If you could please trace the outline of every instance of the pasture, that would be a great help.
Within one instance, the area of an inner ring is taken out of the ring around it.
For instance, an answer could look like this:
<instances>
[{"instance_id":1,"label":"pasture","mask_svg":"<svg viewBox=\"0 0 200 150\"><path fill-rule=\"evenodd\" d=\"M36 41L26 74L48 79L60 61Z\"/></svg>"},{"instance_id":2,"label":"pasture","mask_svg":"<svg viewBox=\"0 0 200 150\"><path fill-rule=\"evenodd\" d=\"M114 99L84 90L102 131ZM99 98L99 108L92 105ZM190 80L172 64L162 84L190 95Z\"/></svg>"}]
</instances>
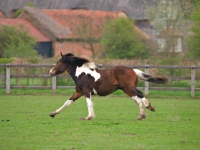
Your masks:
<instances>
[{"instance_id":1,"label":"pasture","mask_svg":"<svg viewBox=\"0 0 200 150\"><path fill-rule=\"evenodd\" d=\"M93 149L118 150L132 149L139 150L153 150L157 149L162 150L193 150L200 149L200 100L181 97L177 98L164 97L160 98L147 97L156 109L156 112L151 112L145 108L148 117L141 121L136 120L139 112L135 102L131 98L117 96L99 97L93 96L94 108L97 117L93 120L89 121L80 120L79 117L86 117L88 113L84 96L78 100L67 108L60 114L53 118L49 117L49 113L55 110L63 104L70 96L58 95L34 95L0 95L0 104L1 108L0 119L0 150L15 150L19 149L36 150L63 150L78 149L95 150Z\"/></svg>"}]
</instances>

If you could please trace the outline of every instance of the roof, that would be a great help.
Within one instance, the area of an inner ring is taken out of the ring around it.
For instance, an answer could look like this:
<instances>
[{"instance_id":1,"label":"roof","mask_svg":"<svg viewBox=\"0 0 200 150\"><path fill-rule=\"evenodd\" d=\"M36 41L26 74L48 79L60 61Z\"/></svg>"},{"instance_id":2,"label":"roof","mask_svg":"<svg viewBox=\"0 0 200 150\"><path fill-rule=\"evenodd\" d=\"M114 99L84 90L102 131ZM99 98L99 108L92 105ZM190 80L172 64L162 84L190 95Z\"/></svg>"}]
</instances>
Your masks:
<instances>
[{"instance_id":1,"label":"roof","mask_svg":"<svg viewBox=\"0 0 200 150\"><path fill-rule=\"evenodd\" d=\"M24 19L0 19L0 25L12 26L16 26L16 27L20 25L22 25L27 29L29 30L29 34L34 37L35 37L37 42L48 42L52 40L50 38L46 36L35 27L34 27L31 23Z\"/></svg>"},{"instance_id":2,"label":"roof","mask_svg":"<svg viewBox=\"0 0 200 150\"><path fill-rule=\"evenodd\" d=\"M129 18L137 20L143 20L147 19L144 12L147 7L150 6L154 5L158 0L31 0L31 1L33 5L42 9L65 9L84 8L90 10L114 11L121 11L121 10L125 11ZM0 6L0 10L2 10L7 16L14 10L16 10L22 8L28 4L30 0L6 0L1 0Z\"/></svg>"},{"instance_id":3,"label":"roof","mask_svg":"<svg viewBox=\"0 0 200 150\"><path fill-rule=\"evenodd\" d=\"M183 35L183 31L182 33L179 29L173 28L168 27L168 28L163 29L159 34L158 36L162 37L163 36L178 36L182 37Z\"/></svg>"},{"instance_id":4,"label":"roof","mask_svg":"<svg viewBox=\"0 0 200 150\"><path fill-rule=\"evenodd\" d=\"M78 10L43 10L43 12L44 12L53 19L64 27L69 31L69 34L62 38L87 38L85 37L92 38L96 38L96 39L100 37L102 33L102 28L106 23L109 19L115 19L123 16L126 17L127 17L125 13L121 11L119 12L98 11L92 10L86 10L80 9Z\"/></svg>"},{"instance_id":5,"label":"roof","mask_svg":"<svg viewBox=\"0 0 200 150\"><path fill-rule=\"evenodd\" d=\"M0 11L0 19L3 18L5 18L4 14Z\"/></svg>"},{"instance_id":6,"label":"roof","mask_svg":"<svg viewBox=\"0 0 200 150\"><path fill-rule=\"evenodd\" d=\"M96 39L100 38L102 33L103 33L102 30L106 22L110 19L115 19L121 17L127 17L125 13L123 11L113 12L104 11L86 10L81 9L75 10L57 10L53 9L53 10L34 8L36 7L30 7L26 6L24 9L24 13L18 17L20 18L27 19L41 31L50 37L55 40L58 39L78 39L76 40L91 38ZM149 39L149 36L135 26L135 28L145 39Z\"/></svg>"},{"instance_id":7,"label":"roof","mask_svg":"<svg viewBox=\"0 0 200 150\"><path fill-rule=\"evenodd\" d=\"M23 13L18 17L21 18L26 19L30 21L33 24L39 28L37 29L41 29L39 30L44 32L43 33L52 39L60 39L64 37L67 37L69 33L68 29L67 29L56 21L51 17L49 16L40 9L38 8L26 6L24 8L24 13Z\"/></svg>"}]
</instances>

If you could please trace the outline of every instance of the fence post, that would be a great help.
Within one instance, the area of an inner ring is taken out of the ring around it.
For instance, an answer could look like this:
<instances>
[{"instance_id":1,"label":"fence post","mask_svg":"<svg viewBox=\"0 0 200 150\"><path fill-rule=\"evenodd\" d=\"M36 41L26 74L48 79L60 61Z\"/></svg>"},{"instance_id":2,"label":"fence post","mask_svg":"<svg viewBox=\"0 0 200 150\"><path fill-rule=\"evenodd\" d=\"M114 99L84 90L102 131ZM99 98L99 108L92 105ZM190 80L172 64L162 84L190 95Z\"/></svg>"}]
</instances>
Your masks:
<instances>
[{"instance_id":1,"label":"fence post","mask_svg":"<svg viewBox=\"0 0 200 150\"><path fill-rule=\"evenodd\" d=\"M6 64L6 93L9 94L10 92L10 64Z\"/></svg>"},{"instance_id":2,"label":"fence post","mask_svg":"<svg viewBox=\"0 0 200 150\"><path fill-rule=\"evenodd\" d=\"M145 81L145 86L144 91L145 95L148 95L149 93L149 82ZM145 74L149 74L149 65L145 65Z\"/></svg>"},{"instance_id":3,"label":"fence post","mask_svg":"<svg viewBox=\"0 0 200 150\"><path fill-rule=\"evenodd\" d=\"M56 83L57 85L56 80L56 76L54 77L52 77L52 93L56 93Z\"/></svg>"},{"instance_id":4,"label":"fence post","mask_svg":"<svg viewBox=\"0 0 200 150\"><path fill-rule=\"evenodd\" d=\"M195 95L195 66L191 66L191 96L194 97Z\"/></svg>"}]
</instances>

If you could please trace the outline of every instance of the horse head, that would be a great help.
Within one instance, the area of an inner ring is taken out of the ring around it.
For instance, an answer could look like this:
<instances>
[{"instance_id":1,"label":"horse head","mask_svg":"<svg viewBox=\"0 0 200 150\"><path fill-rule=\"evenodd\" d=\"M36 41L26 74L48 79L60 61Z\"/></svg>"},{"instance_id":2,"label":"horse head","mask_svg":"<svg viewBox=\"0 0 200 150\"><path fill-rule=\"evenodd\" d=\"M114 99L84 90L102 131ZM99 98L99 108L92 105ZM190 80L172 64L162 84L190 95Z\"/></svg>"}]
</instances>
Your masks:
<instances>
[{"instance_id":1,"label":"horse head","mask_svg":"<svg viewBox=\"0 0 200 150\"><path fill-rule=\"evenodd\" d=\"M68 73L67 63L67 59L68 61L69 57L74 57L74 55L70 53L64 55L61 53L60 52L61 56L61 57L56 64L50 71L50 75L53 76L54 76L64 73L66 70Z\"/></svg>"}]
</instances>

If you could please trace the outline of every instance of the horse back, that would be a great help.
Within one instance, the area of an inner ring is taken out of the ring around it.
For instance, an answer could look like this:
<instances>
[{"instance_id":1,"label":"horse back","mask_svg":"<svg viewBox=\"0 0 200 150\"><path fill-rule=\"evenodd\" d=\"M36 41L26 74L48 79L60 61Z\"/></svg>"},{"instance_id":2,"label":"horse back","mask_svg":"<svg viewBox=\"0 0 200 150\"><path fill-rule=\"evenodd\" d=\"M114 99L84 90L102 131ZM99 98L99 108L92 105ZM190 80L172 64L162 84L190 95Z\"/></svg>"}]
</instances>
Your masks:
<instances>
[{"instance_id":1,"label":"horse back","mask_svg":"<svg viewBox=\"0 0 200 150\"><path fill-rule=\"evenodd\" d=\"M113 68L103 69L97 69L96 71L101 74L100 80L99 78L97 82L96 80L94 87L98 94L101 95L107 95L119 89L123 89L125 87L130 86L128 85L133 86L137 84L137 78L135 73L133 70L133 69L123 66L117 66Z\"/></svg>"}]
</instances>

